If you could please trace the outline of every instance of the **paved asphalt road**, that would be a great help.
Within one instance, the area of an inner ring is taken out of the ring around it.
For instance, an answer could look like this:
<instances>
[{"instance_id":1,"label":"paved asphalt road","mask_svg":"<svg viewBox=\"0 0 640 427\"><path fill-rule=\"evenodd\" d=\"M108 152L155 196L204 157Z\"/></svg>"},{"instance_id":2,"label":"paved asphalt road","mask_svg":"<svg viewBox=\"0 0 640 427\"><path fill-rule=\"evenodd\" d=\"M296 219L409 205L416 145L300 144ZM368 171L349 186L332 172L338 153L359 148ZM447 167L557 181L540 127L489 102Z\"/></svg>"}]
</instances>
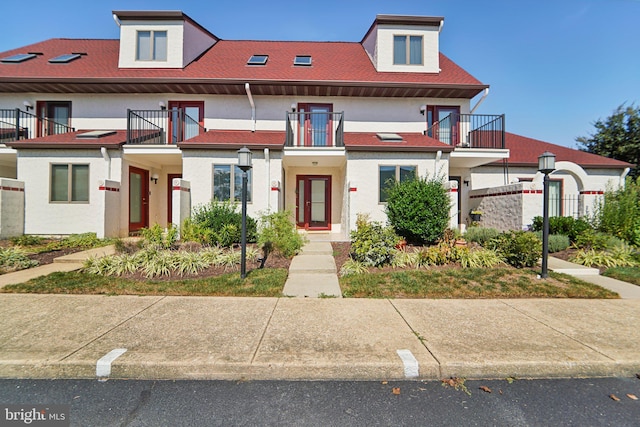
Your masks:
<instances>
[{"instance_id":1,"label":"paved asphalt road","mask_svg":"<svg viewBox=\"0 0 640 427\"><path fill-rule=\"evenodd\" d=\"M296 382L272 381L240 382L208 381L138 381L112 380L105 382L86 380L0 380L0 404L71 404L71 426L212 426L259 425L322 426L411 426L441 425L460 426L559 426L568 425L591 426L640 426L640 400L631 400L626 394L640 396L640 378L607 378L601 379L486 381L468 381L464 384L470 395L461 388L455 389L437 382ZM491 393L481 390L481 386L489 387ZM610 398L611 393L618 397L620 402Z\"/></svg>"}]
</instances>

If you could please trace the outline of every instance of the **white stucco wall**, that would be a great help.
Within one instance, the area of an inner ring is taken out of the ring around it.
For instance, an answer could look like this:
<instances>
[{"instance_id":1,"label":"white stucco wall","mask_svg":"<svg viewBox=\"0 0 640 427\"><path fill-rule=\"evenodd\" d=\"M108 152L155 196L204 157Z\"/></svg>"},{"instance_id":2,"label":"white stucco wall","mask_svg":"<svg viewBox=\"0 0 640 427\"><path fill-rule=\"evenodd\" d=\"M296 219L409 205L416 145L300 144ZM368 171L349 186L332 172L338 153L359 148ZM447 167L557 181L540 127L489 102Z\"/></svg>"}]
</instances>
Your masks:
<instances>
[{"instance_id":1,"label":"white stucco wall","mask_svg":"<svg viewBox=\"0 0 640 427\"><path fill-rule=\"evenodd\" d=\"M24 202L25 198L24 183L20 181L12 179L0 178L0 239L4 239L24 234Z\"/></svg>"},{"instance_id":2,"label":"white stucco wall","mask_svg":"<svg viewBox=\"0 0 640 427\"><path fill-rule=\"evenodd\" d=\"M377 27L377 45L376 52L377 70L381 72L409 72L436 73L440 72L439 61L439 27L427 26L401 25L392 25L384 24ZM393 64L393 43L394 35L417 35L423 37L423 65L397 65Z\"/></svg>"},{"instance_id":3,"label":"white stucco wall","mask_svg":"<svg viewBox=\"0 0 640 427\"><path fill-rule=\"evenodd\" d=\"M443 170L442 178L446 181L448 180L448 154L444 153L440 160L436 163L436 153L418 153L354 152L347 152L347 167L346 179L349 187L357 189L349 192L349 224L352 230L358 213L368 214L372 220L386 223L385 204L379 202L379 165L393 165L416 166L419 177L433 177L437 171Z\"/></svg>"},{"instance_id":4,"label":"white stucco wall","mask_svg":"<svg viewBox=\"0 0 640 427\"><path fill-rule=\"evenodd\" d=\"M99 150L58 150L44 149L42 150L20 150L18 157L18 178L25 183L25 234L50 235L64 235L76 233L94 232L101 236L104 232L104 192L98 189L105 176L105 162L101 155ZM49 203L50 193L50 166L57 163L89 164L89 202L71 203Z\"/></svg>"},{"instance_id":5,"label":"white stucco wall","mask_svg":"<svg viewBox=\"0 0 640 427\"><path fill-rule=\"evenodd\" d=\"M119 68L183 68L183 40L184 34L183 21L179 20L171 21L144 21L126 20L121 22L120 31L120 41L119 64ZM167 61L136 61L137 35L137 31L167 31Z\"/></svg>"},{"instance_id":6,"label":"white stucco wall","mask_svg":"<svg viewBox=\"0 0 640 427\"><path fill-rule=\"evenodd\" d=\"M237 150L191 150L183 150L183 179L191 183L191 198L192 208L197 205L209 203L213 196L213 164L237 165ZM265 161L265 153L261 150L253 150L252 163L253 184L251 201L247 206L247 213L254 218L258 218L260 212L266 212L272 202L271 181L282 181L282 169L281 152L269 150L269 162ZM276 210L278 206L271 206L271 210Z\"/></svg>"}]
</instances>

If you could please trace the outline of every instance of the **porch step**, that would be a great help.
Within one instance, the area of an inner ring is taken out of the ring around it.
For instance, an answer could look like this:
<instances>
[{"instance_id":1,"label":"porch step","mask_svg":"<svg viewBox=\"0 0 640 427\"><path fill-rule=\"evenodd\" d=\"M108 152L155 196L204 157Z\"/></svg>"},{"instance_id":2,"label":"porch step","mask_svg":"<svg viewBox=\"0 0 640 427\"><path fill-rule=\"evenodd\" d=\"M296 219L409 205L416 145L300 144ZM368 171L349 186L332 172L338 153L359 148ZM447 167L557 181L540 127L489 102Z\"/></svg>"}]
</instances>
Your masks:
<instances>
[{"instance_id":1,"label":"porch step","mask_svg":"<svg viewBox=\"0 0 640 427\"><path fill-rule=\"evenodd\" d=\"M311 241L303 247L301 255L328 255L333 256L333 249L330 243L328 242Z\"/></svg>"},{"instance_id":2,"label":"porch step","mask_svg":"<svg viewBox=\"0 0 640 427\"><path fill-rule=\"evenodd\" d=\"M306 273L315 274L336 274L337 272L335 261L332 255L314 255L304 254L302 255L298 255L293 258L289 270L290 274L302 274Z\"/></svg>"}]
</instances>

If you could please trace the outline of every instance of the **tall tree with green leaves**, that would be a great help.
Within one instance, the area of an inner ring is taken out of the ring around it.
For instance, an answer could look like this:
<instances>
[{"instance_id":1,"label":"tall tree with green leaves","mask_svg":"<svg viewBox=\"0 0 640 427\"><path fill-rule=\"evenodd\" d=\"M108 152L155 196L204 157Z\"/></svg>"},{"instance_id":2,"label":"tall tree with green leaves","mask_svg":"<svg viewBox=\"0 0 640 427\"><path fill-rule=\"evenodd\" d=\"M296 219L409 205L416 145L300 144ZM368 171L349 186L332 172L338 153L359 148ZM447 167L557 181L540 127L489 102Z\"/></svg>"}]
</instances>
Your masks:
<instances>
[{"instance_id":1,"label":"tall tree with green leaves","mask_svg":"<svg viewBox=\"0 0 640 427\"><path fill-rule=\"evenodd\" d=\"M588 136L576 137L576 141L581 145L580 150L631 163L635 165L640 165L640 107L630 106L626 106L622 104L614 111L612 115L603 120L599 119L594 124L596 132ZM631 169L630 176L635 177L640 176L640 167Z\"/></svg>"}]
</instances>

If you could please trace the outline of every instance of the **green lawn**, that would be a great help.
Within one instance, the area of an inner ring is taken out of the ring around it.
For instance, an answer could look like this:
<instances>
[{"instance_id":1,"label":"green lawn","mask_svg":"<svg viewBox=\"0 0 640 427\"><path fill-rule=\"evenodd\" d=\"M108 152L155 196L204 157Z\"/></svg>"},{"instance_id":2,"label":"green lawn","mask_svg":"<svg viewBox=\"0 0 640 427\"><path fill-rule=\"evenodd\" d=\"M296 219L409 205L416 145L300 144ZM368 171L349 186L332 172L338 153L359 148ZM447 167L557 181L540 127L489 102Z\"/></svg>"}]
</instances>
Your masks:
<instances>
[{"instance_id":1,"label":"green lawn","mask_svg":"<svg viewBox=\"0 0 640 427\"><path fill-rule=\"evenodd\" d=\"M77 272L55 273L33 279L25 283L5 286L0 292L11 293L43 293L66 294L96 294L119 295L181 295L204 296L243 296L266 297L281 296L288 273L287 269L257 269L249 272L244 282L238 272L225 274L219 276L200 279L190 279L171 281L135 280L116 277L108 277Z\"/></svg>"},{"instance_id":2,"label":"green lawn","mask_svg":"<svg viewBox=\"0 0 640 427\"><path fill-rule=\"evenodd\" d=\"M409 270L385 272L378 272L355 275L340 278L340 283L344 297L369 298L541 298L618 298L617 294L608 290L563 274L551 273L548 279L537 279L537 272L523 269L496 268L492 269L468 268L466 269Z\"/></svg>"},{"instance_id":3,"label":"green lawn","mask_svg":"<svg viewBox=\"0 0 640 427\"><path fill-rule=\"evenodd\" d=\"M606 270L603 275L610 277L640 286L640 267L614 267Z\"/></svg>"}]
</instances>

